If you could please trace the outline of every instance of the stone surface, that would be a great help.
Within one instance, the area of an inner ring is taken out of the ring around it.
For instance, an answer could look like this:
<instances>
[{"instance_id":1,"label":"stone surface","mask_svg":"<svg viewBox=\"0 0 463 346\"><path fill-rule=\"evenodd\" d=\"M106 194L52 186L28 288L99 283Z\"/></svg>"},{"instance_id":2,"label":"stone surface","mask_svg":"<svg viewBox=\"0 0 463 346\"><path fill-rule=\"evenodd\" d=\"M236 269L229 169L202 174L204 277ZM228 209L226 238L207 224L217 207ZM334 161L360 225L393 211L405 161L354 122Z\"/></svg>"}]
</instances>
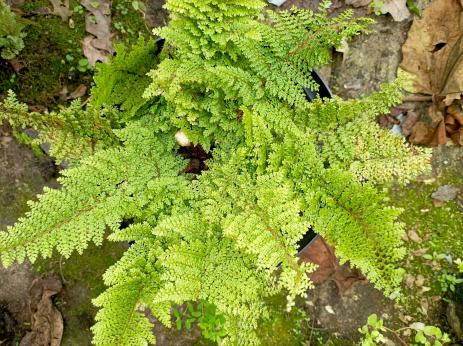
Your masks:
<instances>
[{"instance_id":1,"label":"stone surface","mask_svg":"<svg viewBox=\"0 0 463 346\"><path fill-rule=\"evenodd\" d=\"M408 21L400 22L394 22L391 17L381 16L376 16L375 19L377 23L371 27L375 32L368 34L363 34L353 39L348 42L349 48L345 55L336 53L331 86L335 94L342 97L351 98L369 94L378 89L380 84L394 80L396 76L398 66L401 60L401 47L406 38L407 31L410 25Z\"/></svg>"},{"instance_id":2,"label":"stone surface","mask_svg":"<svg viewBox=\"0 0 463 346\"><path fill-rule=\"evenodd\" d=\"M148 26L153 28L155 27L166 26L168 19L168 13L163 7L165 0L153 0L146 3L147 8L147 12L145 16L145 20Z\"/></svg>"},{"instance_id":3,"label":"stone surface","mask_svg":"<svg viewBox=\"0 0 463 346\"><path fill-rule=\"evenodd\" d=\"M35 198L36 194L40 193L45 185L52 186L57 186L55 177L57 172L52 160L46 156L38 157L28 147L17 142L12 136L7 126L0 125L0 230L2 230L7 226L13 224L27 209L26 201Z\"/></svg>"},{"instance_id":4,"label":"stone surface","mask_svg":"<svg viewBox=\"0 0 463 346\"><path fill-rule=\"evenodd\" d=\"M342 294L334 281L330 280L309 291L308 297L306 301L306 306L310 317L314 322L314 327L319 328L338 337L342 337L352 340L358 340L360 336L357 329L365 324L370 314L375 313L380 317L386 318L388 322L388 326L392 326L396 323L394 319L396 315L394 307L394 302L386 297L379 291L375 289L372 285L358 282L354 284L351 288Z\"/></svg>"},{"instance_id":5,"label":"stone surface","mask_svg":"<svg viewBox=\"0 0 463 346\"><path fill-rule=\"evenodd\" d=\"M27 200L35 198L36 194L41 192L44 185L56 186L55 176L56 172L52 159L44 157L37 158L28 147L17 142L12 136L7 126L0 126L0 232L13 223L27 210ZM14 265L6 270L0 264L0 305L4 310L3 317L10 316L16 324L15 331L15 341L21 337L31 319L31 315L29 307L29 290L35 275L29 264L25 263L21 265Z\"/></svg>"},{"instance_id":6,"label":"stone surface","mask_svg":"<svg viewBox=\"0 0 463 346\"><path fill-rule=\"evenodd\" d=\"M460 189L461 188L449 185L444 185L439 187L436 191L431 194L431 197L434 199L446 202L455 199Z\"/></svg>"}]
</instances>

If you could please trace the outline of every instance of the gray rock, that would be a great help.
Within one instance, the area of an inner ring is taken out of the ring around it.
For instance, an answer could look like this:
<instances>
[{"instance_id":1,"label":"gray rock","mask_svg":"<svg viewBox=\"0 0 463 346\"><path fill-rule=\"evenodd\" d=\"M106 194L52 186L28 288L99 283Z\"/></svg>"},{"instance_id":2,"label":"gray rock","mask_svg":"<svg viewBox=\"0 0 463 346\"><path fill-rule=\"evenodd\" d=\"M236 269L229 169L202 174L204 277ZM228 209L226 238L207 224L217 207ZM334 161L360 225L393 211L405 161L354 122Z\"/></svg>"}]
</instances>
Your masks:
<instances>
[{"instance_id":1,"label":"gray rock","mask_svg":"<svg viewBox=\"0 0 463 346\"><path fill-rule=\"evenodd\" d=\"M357 329L365 324L370 314L375 313L381 316L393 316L388 319L388 323L393 326L400 325L394 305L393 301L387 298L379 291L375 289L372 285L359 282L355 283L350 289L343 293L340 292L335 282L331 280L329 280L308 291L308 297L306 301L306 308L311 319L315 320L315 327L320 328L330 333L336 333L341 337L353 340L360 338Z\"/></svg>"},{"instance_id":2,"label":"gray rock","mask_svg":"<svg viewBox=\"0 0 463 346\"><path fill-rule=\"evenodd\" d=\"M268 0L269 3L272 4L276 6L280 6L288 0Z\"/></svg>"},{"instance_id":3,"label":"gray rock","mask_svg":"<svg viewBox=\"0 0 463 346\"><path fill-rule=\"evenodd\" d=\"M21 144L11 137L9 127L0 125L0 138L9 140L0 140L0 231L2 231L5 227L14 223L18 217L23 215L28 209L26 202L35 198L38 193L41 193L44 186L57 186L55 178L57 171L52 159L46 156L37 157L29 147Z\"/></svg>"},{"instance_id":4,"label":"gray rock","mask_svg":"<svg viewBox=\"0 0 463 346\"><path fill-rule=\"evenodd\" d=\"M348 41L349 49L343 56L336 59L333 69L333 74L335 82L332 86L333 90L337 95L348 98L357 97L362 95L369 94L378 89L380 84L395 79L398 66L401 60L401 47L406 38L407 32L409 25L408 21L400 22L394 22L391 17L381 16L374 16L376 23L372 28L375 32L368 34L363 34Z\"/></svg>"},{"instance_id":5,"label":"gray rock","mask_svg":"<svg viewBox=\"0 0 463 346\"><path fill-rule=\"evenodd\" d=\"M442 201L447 202L456 198L457 195L460 190L460 188L454 186L448 185L444 185L439 187L436 191L431 194L431 198Z\"/></svg>"}]
</instances>

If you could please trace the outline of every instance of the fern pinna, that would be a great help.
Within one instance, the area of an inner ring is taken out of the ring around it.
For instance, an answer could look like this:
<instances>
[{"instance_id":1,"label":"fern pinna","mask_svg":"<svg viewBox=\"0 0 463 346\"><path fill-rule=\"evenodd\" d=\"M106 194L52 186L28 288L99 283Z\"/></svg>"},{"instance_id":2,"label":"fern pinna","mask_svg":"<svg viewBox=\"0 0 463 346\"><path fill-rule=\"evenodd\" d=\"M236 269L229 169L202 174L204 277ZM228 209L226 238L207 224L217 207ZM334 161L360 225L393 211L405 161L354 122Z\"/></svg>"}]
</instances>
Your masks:
<instances>
[{"instance_id":1,"label":"fern pinna","mask_svg":"<svg viewBox=\"0 0 463 346\"><path fill-rule=\"evenodd\" d=\"M400 138L377 126L375 118L401 100L401 80L385 86L375 94L359 100L317 99L310 103L306 101L303 88L317 89L317 85L310 76L312 68L329 63L330 49L367 28L371 20L354 18L349 10L329 20L326 10L330 3L323 3L319 11L297 10L263 13L264 2L257 0L168 0L166 6L172 15L169 25L156 31L165 41L163 50L158 56L156 44L142 40L128 53L120 46L117 56L107 65L100 67L90 101L84 110L78 103L57 113L28 117L26 108L11 96L3 105L1 116L17 126L36 126L43 138L57 148L56 157L70 159L71 168L63 171L60 190L45 190L27 214L0 236L0 254L4 264L51 255L54 249L68 257L75 251L82 254L90 241L100 244L106 233L112 241L129 241L133 244L116 264L108 269L103 278L109 289L93 302L100 307L93 330L95 343L99 345L145 345L154 341L151 324L144 314L148 308L165 326L171 326L171 312L174 307L189 302L205 302L224 318L222 344L258 345L262 343L262 325L268 325L276 315L269 301L283 292L287 297L287 309L293 308L296 298L304 295L311 284L307 275L315 266L297 261L297 243L311 226L335 248L340 258L363 271L374 285L388 294L396 293L403 274L397 263L405 253L400 243L403 227L397 220L400 210L388 205L386 193L376 187L395 180L404 184L427 168L429 151L411 147ZM194 176L185 172L186 161L179 155L175 135L181 129L195 145L200 145L212 155L205 171ZM80 142L73 151L67 144L68 137Z\"/></svg>"}]
</instances>

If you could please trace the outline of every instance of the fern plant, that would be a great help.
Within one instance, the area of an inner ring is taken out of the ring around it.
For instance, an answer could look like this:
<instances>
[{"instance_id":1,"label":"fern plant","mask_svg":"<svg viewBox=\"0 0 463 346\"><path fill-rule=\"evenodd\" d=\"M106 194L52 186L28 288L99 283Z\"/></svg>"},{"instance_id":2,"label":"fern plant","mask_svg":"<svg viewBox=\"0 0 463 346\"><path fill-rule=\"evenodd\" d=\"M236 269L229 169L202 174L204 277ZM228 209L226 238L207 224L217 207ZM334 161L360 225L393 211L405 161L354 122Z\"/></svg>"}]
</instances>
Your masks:
<instances>
[{"instance_id":1,"label":"fern plant","mask_svg":"<svg viewBox=\"0 0 463 346\"><path fill-rule=\"evenodd\" d=\"M22 30L24 29L24 25L19 21L17 16L11 11L10 7L5 4L4 0L0 0L0 56L4 59L13 59L24 48L24 44L23 39L26 35Z\"/></svg>"},{"instance_id":2,"label":"fern plant","mask_svg":"<svg viewBox=\"0 0 463 346\"><path fill-rule=\"evenodd\" d=\"M60 190L47 189L30 206L30 211L13 226L0 234L0 253L3 264L51 256L54 249L67 257L76 251L83 255L89 241L100 244L107 233L109 240L131 242L131 246L117 263L108 269L103 278L109 289L93 302L100 307L93 330L95 343L99 345L144 345L156 341L145 313L147 309L166 326L172 326L172 310L183 304L204 302L220 317L222 344L259 345L266 337L259 327L272 325L276 316L282 316L271 302L280 294L286 294L286 308L290 310L312 285L307 275L315 265L300 262L297 256L298 242L311 226L333 246L342 260L363 271L374 285L388 294L396 294L404 271L397 265L405 253L400 241L404 228L397 220L400 210L389 205L383 187L394 179L403 184L427 169L429 151L412 147L375 124L375 118L400 101L402 80L384 86L376 93L360 100L318 99L311 103L306 101L303 87L318 88L310 76L311 69L329 62L330 48L368 28L370 20L354 18L350 10L331 20L327 15L328 2L323 3L318 13L303 9L263 14L264 1L256 0L168 0L166 6L172 15L169 25L157 32L165 41L163 51L157 58L154 43L141 41L129 52L120 50L112 62L98 71L91 99L84 110L78 102L63 111L42 115L31 113L11 95L2 106L1 116L17 127L36 126L42 134L42 138L58 148L67 147L69 137L79 150L56 150L58 158L70 157L73 167L62 172ZM186 160L179 155L175 135L181 129L194 144L199 144L212 155L205 171L195 175L185 173ZM151 80L145 76L148 67Z\"/></svg>"}]
</instances>

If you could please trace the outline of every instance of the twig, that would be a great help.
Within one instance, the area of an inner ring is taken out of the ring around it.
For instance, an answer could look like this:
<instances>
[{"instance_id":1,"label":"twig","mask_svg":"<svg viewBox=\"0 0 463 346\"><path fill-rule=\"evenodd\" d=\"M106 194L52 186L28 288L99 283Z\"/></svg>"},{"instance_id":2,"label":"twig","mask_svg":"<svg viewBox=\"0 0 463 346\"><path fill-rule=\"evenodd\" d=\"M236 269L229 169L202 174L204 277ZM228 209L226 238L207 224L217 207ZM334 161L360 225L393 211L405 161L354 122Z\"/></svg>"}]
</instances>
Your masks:
<instances>
[{"instance_id":1,"label":"twig","mask_svg":"<svg viewBox=\"0 0 463 346\"><path fill-rule=\"evenodd\" d=\"M316 319L312 318L312 326L308 328L310 328L311 329L309 338L308 342L308 346L312 345L311 344L313 334L314 328L314 324L315 320Z\"/></svg>"},{"instance_id":2,"label":"twig","mask_svg":"<svg viewBox=\"0 0 463 346\"><path fill-rule=\"evenodd\" d=\"M80 107L82 108L91 100L91 96L89 96L89 97L82 102L81 101Z\"/></svg>"},{"instance_id":3,"label":"twig","mask_svg":"<svg viewBox=\"0 0 463 346\"><path fill-rule=\"evenodd\" d=\"M61 255L59 262L60 274L63 284L66 284L66 279L65 281L64 275L62 269L62 260L63 256Z\"/></svg>"},{"instance_id":4,"label":"twig","mask_svg":"<svg viewBox=\"0 0 463 346\"><path fill-rule=\"evenodd\" d=\"M429 95L423 96L415 95L411 95L409 96L405 96L403 99L404 102L426 102L433 101L433 97Z\"/></svg>"},{"instance_id":5,"label":"twig","mask_svg":"<svg viewBox=\"0 0 463 346\"><path fill-rule=\"evenodd\" d=\"M383 326L385 329L391 333L398 339L402 346L409 346L399 335L397 332L384 326Z\"/></svg>"}]
</instances>

